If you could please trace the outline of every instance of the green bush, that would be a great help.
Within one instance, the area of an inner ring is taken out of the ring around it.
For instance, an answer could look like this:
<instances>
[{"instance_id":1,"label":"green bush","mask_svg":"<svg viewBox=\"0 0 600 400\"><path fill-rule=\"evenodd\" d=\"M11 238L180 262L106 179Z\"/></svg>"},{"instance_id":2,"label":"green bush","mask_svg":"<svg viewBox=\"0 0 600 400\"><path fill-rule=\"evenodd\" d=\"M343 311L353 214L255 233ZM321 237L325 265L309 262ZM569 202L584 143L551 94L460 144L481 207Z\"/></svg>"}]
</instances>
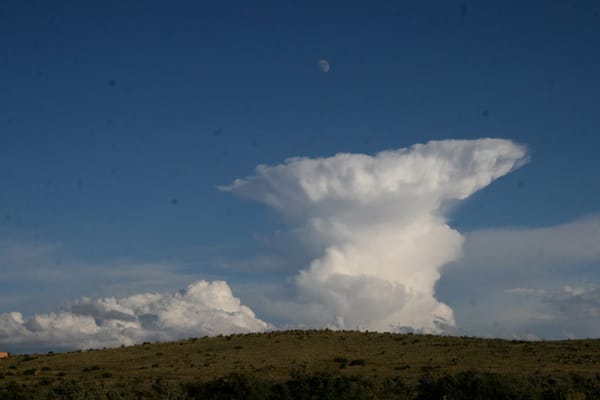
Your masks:
<instances>
[{"instance_id":1,"label":"green bush","mask_svg":"<svg viewBox=\"0 0 600 400\"><path fill-rule=\"evenodd\" d=\"M267 399L270 397L270 385L252 376L234 373L223 378L220 378L206 383L194 384L188 384L185 388L190 399L223 400L234 400L238 399L242 400Z\"/></svg>"},{"instance_id":2,"label":"green bush","mask_svg":"<svg viewBox=\"0 0 600 400\"><path fill-rule=\"evenodd\" d=\"M370 385L365 381L357 377L335 376L325 373L317 373L317 374L301 376L297 375L287 382L286 385L293 400L326 399L368 399L372 398Z\"/></svg>"},{"instance_id":3,"label":"green bush","mask_svg":"<svg viewBox=\"0 0 600 400\"><path fill-rule=\"evenodd\" d=\"M575 399L596 399L600 393L600 384L592 381L577 377L559 381L551 377L543 378L539 377L519 378L512 376L469 371L451 375L434 376L428 372L421 377L418 386L417 400L441 399L452 400L465 399L482 400L486 399L503 400L513 399L517 400L524 399L556 400Z\"/></svg>"},{"instance_id":4,"label":"green bush","mask_svg":"<svg viewBox=\"0 0 600 400\"><path fill-rule=\"evenodd\" d=\"M349 365L352 366L362 366L366 365L366 360L362 359L355 359L351 361L350 361Z\"/></svg>"},{"instance_id":5,"label":"green bush","mask_svg":"<svg viewBox=\"0 0 600 400\"><path fill-rule=\"evenodd\" d=\"M60 382L57 386L53 387L51 393L62 400L95 400L118 399L122 397L119 394L112 390L108 389L101 385L91 382L80 382L72 380Z\"/></svg>"},{"instance_id":6,"label":"green bush","mask_svg":"<svg viewBox=\"0 0 600 400\"><path fill-rule=\"evenodd\" d=\"M176 383L165 382L160 379L156 379L152 386L153 391L152 395L156 395L156 398L163 400L181 400L188 399L188 397L184 386Z\"/></svg>"},{"instance_id":7,"label":"green bush","mask_svg":"<svg viewBox=\"0 0 600 400\"><path fill-rule=\"evenodd\" d=\"M42 395L38 387L34 386L20 385L14 382L11 382L4 386L0 386L0 399L5 400L30 400L41 399Z\"/></svg>"}]
</instances>

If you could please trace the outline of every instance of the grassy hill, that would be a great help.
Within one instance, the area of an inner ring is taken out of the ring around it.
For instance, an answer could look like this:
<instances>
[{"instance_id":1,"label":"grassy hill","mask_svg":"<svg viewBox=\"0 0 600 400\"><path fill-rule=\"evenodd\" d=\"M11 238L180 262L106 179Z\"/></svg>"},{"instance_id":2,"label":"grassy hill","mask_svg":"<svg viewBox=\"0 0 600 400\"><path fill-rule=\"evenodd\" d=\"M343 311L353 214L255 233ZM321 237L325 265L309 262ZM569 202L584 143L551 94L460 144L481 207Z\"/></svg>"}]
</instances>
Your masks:
<instances>
[{"instance_id":1,"label":"grassy hill","mask_svg":"<svg viewBox=\"0 0 600 400\"><path fill-rule=\"evenodd\" d=\"M345 390L342 386L358 388L362 398L383 398L394 391L397 395L388 398L423 398L423 391L440 385L444 395L450 393L452 387L460 384L472 387L474 379L477 385L507 386L506 390L526 390L546 397L522 397L527 398L595 398L596 392L600 396L600 340L578 340L531 342L440 336L346 331L339 332L310 330L198 338L170 343L145 344L119 348L61 353L19 355L0 360L0 397L20 393L47 398L154 398L205 398L208 392L228 393L227 385L235 385L237 389L262 388L258 398L273 397L273 390L289 390L290 384L309 385L302 392L310 391L312 386L342 385L335 390ZM89 390L89 397L78 397L72 394ZM550 392L556 392L558 397L547 397ZM252 398L247 392L242 398ZM282 394L274 398L287 398ZM316 398L325 398L317 393Z\"/></svg>"}]
</instances>

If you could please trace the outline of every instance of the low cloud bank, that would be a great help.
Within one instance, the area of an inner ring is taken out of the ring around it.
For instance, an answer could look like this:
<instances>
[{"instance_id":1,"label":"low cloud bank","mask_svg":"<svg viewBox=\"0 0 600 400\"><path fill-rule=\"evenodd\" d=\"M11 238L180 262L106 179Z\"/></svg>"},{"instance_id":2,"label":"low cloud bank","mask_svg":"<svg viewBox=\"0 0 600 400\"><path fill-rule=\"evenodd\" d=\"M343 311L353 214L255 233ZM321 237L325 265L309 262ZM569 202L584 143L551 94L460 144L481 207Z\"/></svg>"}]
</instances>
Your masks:
<instances>
[{"instance_id":1,"label":"low cloud bank","mask_svg":"<svg viewBox=\"0 0 600 400\"><path fill-rule=\"evenodd\" d=\"M526 288L514 288L505 290L507 295L516 297L528 319L520 323L519 330L527 332L535 332L535 336L539 338L569 338L573 339L593 337L598 337L600 330L600 289L597 285L575 286L566 285L559 288L536 289Z\"/></svg>"},{"instance_id":2,"label":"low cloud bank","mask_svg":"<svg viewBox=\"0 0 600 400\"><path fill-rule=\"evenodd\" d=\"M255 175L234 181L221 189L265 204L275 210L298 231L323 247L320 255L294 277L295 299L282 299L287 305L271 307L280 311L291 310L295 320L288 322L301 326L400 331L408 328L428 332L441 332L454 325L453 310L435 297L435 285L439 278L442 266L460 258L463 241L462 235L447 225L444 213L455 202L465 198L528 161L526 148L508 140L482 139L434 141L401 149L381 152L373 156L361 154L340 154L326 158L292 158L279 165L257 167Z\"/></svg>"},{"instance_id":3,"label":"low cloud bank","mask_svg":"<svg viewBox=\"0 0 600 400\"><path fill-rule=\"evenodd\" d=\"M458 327L463 334L499 337L532 337L548 339L598 337L600 333L600 289L597 284L600 280L600 215L591 215L567 223L537 228L510 228L477 230L467 233L463 257L457 262L447 266L437 286L438 295L453 307Z\"/></svg>"},{"instance_id":4,"label":"low cloud bank","mask_svg":"<svg viewBox=\"0 0 600 400\"><path fill-rule=\"evenodd\" d=\"M35 315L27 318L18 312L0 314L0 345L4 349L36 348L41 349L68 349L108 347L122 345L129 345L146 341L162 341L209 335L264 331L270 328L269 324L257 318L251 309L241 304L225 281L197 281L178 293L144 293L122 298L113 297L98 299L83 298L66 305L61 312Z\"/></svg>"}]
</instances>

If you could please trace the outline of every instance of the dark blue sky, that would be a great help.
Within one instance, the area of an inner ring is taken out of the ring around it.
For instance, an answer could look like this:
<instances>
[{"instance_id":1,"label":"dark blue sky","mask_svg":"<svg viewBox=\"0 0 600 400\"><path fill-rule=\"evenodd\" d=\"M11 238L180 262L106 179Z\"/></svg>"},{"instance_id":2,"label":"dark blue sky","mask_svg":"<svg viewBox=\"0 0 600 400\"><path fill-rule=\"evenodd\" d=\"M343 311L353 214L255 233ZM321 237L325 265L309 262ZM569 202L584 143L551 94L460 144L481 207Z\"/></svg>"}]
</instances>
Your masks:
<instances>
[{"instance_id":1,"label":"dark blue sky","mask_svg":"<svg viewBox=\"0 0 600 400\"><path fill-rule=\"evenodd\" d=\"M328 156L340 152L372 153L436 139L493 137L506 138L529 145L532 162L467 200L452 214L451 225L467 231L475 228L509 226L536 227L562 223L599 211L600 127L600 4L594 1L408 2L394 1L334 2L312 1L41 1L3 0L0 5L0 241L58 245L57 266L66 259L87 263L108 263L120 259L170 262L187 272L216 275L232 280L250 279L243 273L220 270L213 261L228 256L246 257L256 251L255 235L268 235L283 226L279 220L262 206L242 201L215 188L251 173L257 164L277 164L292 156ZM331 71L323 74L317 65L321 58L330 61ZM26 286L24 293L38 289Z\"/></svg>"}]
</instances>

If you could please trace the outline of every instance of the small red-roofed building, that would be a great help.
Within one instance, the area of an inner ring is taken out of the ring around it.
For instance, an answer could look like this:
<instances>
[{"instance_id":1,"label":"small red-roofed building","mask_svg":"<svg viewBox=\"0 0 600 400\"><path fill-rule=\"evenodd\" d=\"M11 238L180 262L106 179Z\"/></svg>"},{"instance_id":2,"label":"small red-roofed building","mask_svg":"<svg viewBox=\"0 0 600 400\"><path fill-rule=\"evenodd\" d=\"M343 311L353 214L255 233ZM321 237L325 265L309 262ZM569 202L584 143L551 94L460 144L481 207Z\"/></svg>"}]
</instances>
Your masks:
<instances>
[{"instance_id":1,"label":"small red-roofed building","mask_svg":"<svg viewBox=\"0 0 600 400\"><path fill-rule=\"evenodd\" d=\"M4 358L8 358L10 355L10 353L6 352L0 352L0 359Z\"/></svg>"}]
</instances>

